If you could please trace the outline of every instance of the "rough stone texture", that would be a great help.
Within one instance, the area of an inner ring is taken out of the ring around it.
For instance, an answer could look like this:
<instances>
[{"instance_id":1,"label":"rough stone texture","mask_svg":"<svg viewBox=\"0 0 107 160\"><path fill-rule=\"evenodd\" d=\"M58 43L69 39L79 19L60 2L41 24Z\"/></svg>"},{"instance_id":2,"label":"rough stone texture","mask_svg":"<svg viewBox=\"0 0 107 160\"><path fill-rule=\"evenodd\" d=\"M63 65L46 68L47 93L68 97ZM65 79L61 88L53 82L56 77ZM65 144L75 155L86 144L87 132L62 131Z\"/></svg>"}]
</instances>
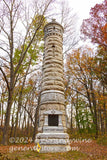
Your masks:
<instances>
[{"instance_id":1,"label":"rough stone texture","mask_svg":"<svg viewBox=\"0 0 107 160\"><path fill-rule=\"evenodd\" d=\"M42 92L41 96L41 100L40 103L42 104L48 102L53 102L54 100L55 103L59 102L60 104L60 102L64 104L65 101L63 92L60 91L60 92L52 90L50 91L51 90ZM50 84L54 85L55 84L49 83ZM48 83L48 82L47 81L47 83Z\"/></svg>"},{"instance_id":2,"label":"rough stone texture","mask_svg":"<svg viewBox=\"0 0 107 160\"><path fill-rule=\"evenodd\" d=\"M39 143L41 147L40 153L41 151L41 153L54 152L65 152L70 150L69 137L67 133L39 133L36 138L35 143Z\"/></svg>"},{"instance_id":3,"label":"rough stone texture","mask_svg":"<svg viewBox=\"0 0 107 160\"><path fill-rule=\"evenodd\" d=\"M67 133L65 133L67 128L66 125L66 114L65 107L64 86L64 79L63 58L63 50L62 46L63 42L63 27L55 21L52 21L45 26L44 29L45 36L44 37L44 55L43 60L42 75L41 96L40 100L39 121L39 126L38 130L39 132L36 137L36 142L39 142L41 146L42 147L41 152L64 152L70 150L69 141L69 137ZM53 114L59 115L58 116L58 126L49 126L48 121L48 115L52 114L50 112L54 112ZM62 142L61 140L62 137Z\"/></svg>"},{"instance_id":4,"label":"rough stone texture","mask_svg":"<svg viewBox=\"0 0 107 160\"><path fill-rule=\"evenodd\" d=\"M66 152L70 150L70 148L71 150L70 145L60 144L62 145L58 144L54 144L53 142L53 146L51 143L51 145L47 144L43 145L42 143L40 153L48 153L61 152Z\"/></svg>"}]
</instances>

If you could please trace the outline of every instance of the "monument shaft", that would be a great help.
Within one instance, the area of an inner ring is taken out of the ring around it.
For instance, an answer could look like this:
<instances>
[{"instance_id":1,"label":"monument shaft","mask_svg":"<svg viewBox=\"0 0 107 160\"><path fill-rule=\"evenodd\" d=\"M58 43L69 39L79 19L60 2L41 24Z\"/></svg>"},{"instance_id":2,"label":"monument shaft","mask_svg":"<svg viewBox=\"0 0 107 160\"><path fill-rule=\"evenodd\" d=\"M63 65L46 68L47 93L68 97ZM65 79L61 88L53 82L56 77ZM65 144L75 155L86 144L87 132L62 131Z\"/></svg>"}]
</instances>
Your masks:
<instances>
[{"instance_id":1,"label":"monument shaft","mask_svg":"<svg viewBox=\"0 0 107 160\"><path fill-rule=\"evenodd\" d=\"M42 147L41 152L55 152L66 151L70 149L69 146L68 141L69 143L69 137L67 133L66 132L66 114L65 107L64 86L64 79L63 58L63 27L58 23L54 20L53 21L47 24L44 29L44 55L43 59L42 76L41 96L40 100L39 119L39 126L38 130L39 132L36 137L38 142L39 142ZM44 139L48 139L48 141L43 142ZM47 146L48 147L48 151L46 151ZM65 141L61 141L61 137L63 140ZM56 140L58 141L56 143L55 139Z\"/></svg>"}]
</instances>

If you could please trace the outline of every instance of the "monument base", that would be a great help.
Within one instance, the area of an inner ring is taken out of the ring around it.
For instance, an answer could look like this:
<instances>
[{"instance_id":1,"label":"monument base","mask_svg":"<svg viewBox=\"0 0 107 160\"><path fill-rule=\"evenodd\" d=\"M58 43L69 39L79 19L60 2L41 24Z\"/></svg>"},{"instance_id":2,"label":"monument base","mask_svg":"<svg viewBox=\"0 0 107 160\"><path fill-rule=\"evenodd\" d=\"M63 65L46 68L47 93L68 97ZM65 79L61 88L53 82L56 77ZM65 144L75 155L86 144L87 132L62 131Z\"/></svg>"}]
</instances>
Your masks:
<instances>
[{"instance_id":1,"label":"monument base","mask_svg":"<svg viewBox=\"0 0 107 160\"><path fill-rule=\"evenodd\" d=\"M71 149L69 139L69 135L66 133L39 133L36 135L36 139L35 141L36 145L38 142L41 148L40 151L40 153L57 152L66 152L70 150Z\"/></svg>"},{"instance_id":2,"label":"monument base","mask_svg":"<svg viewBox=\"0 0 107 160\"><path fill-rule=\"evenodd\" d=\"M41 145L41 149L39 153L49 153L62 152L66 152L70 150L71 149L69 145L68 146L62 145Z\"/></svg>"}]
</instances>

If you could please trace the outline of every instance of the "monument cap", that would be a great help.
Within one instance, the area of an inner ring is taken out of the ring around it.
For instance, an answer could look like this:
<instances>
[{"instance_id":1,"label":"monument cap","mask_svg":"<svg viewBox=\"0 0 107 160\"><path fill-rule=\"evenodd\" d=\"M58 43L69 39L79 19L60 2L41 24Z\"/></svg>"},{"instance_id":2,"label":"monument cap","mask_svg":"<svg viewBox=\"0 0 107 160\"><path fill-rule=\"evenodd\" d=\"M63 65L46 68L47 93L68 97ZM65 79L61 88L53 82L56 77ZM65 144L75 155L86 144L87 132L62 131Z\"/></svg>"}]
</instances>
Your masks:
<instances>
[{"instance_id":1,"label":"monument cap","mask_svg":"<svg viewBox=\"0 0 107 160\"><path fill-rule=\"evenodd\" d=\"M55 25L59 25L62 29L63 33L64 32L64 28L63 27L60 23L56 22L56 19L54 17L51 22L47 23L44 28L44 32L45 30L45 29L47 26L55 24Z\"/></svg>"}]
</instances>

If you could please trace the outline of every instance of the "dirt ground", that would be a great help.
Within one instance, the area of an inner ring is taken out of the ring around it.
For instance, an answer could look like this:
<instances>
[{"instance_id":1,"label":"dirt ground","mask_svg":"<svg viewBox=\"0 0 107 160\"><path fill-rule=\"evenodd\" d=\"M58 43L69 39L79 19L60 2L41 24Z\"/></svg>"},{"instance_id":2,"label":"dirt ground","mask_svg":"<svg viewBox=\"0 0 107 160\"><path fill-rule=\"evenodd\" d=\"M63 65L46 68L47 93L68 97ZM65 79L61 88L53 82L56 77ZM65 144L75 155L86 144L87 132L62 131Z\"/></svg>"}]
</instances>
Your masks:
<instances>
[{"instance_id":1,"label":"dirt ground","mask_svg":"<svg viewBox=\"0 0 107 160\"><path fill-rule=\"evenodd\" d=\"M107 160L107 147L102 145L97 144L96 141L93 140L89 142L83 142L79 141L75 142L71 142L71 151L64 153L39 153L36 151L31 149L37 148L35 146L35 144L19 145L4 146L0 146L0 160L43 160L41 159L48 160Z\"/></svg>"}]
</instances>

